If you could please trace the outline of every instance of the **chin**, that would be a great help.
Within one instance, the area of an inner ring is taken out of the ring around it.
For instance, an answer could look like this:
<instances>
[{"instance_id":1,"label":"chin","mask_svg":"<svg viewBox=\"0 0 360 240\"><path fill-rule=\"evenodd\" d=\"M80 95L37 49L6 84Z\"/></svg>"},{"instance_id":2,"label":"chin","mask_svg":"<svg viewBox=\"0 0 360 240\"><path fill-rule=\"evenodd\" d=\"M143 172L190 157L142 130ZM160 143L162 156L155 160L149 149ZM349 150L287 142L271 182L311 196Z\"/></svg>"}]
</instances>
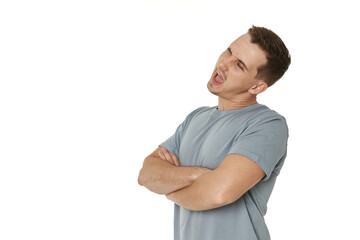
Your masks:
<instances>
[{"instance_id":1,"label":"chin","mask_svg":"<svg viewBox=\"0 0 360 240\"><path fill-rule=\"evenodd\" d=\"M212 85L210 80L207 85L207 87L209 91L210 92L215 95L218 96L218 93L215 89L214 90Z\"/></svg>"}]
</instances>

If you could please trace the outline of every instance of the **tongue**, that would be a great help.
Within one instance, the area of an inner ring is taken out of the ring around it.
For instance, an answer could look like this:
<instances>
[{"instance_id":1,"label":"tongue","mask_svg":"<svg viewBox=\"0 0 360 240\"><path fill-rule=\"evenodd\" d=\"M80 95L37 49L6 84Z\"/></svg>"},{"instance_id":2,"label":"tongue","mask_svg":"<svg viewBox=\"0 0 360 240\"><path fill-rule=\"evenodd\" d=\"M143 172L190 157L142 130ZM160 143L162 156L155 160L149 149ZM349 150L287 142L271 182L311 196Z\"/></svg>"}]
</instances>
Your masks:
<instances>
[{"instance_id":1,"label":"tongue","mask_svg":"<svg viewBox=\"0 0 360 240\"><path fill-rule=\"evenodd\" d=\"M218 75L216 75L215 80L217 83L223 83L223 82L222 78Z\"/></svg>"}]
</instances>

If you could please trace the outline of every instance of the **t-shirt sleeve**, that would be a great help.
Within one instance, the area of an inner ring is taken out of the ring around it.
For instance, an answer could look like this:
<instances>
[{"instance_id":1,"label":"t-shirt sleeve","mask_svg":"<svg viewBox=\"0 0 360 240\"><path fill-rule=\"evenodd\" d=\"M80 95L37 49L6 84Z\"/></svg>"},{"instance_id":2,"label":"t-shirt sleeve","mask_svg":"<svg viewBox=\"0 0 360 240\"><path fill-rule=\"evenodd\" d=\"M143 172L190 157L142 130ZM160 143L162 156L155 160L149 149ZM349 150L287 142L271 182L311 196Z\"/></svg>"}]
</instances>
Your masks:
<instances>
[{"instance_id":1,"label":"t-shirt sleeve","mask_svg":"<svg viewBox=\"0 0 360 240\"><path fill-rule=\"evenodd\" d=\"M165 148L172 153L180 160L179 155L181 154L179 154L181 142L184 134L185 133L189 123L193 117L201 108L198 108L189 114L186 118L177 128L174 134L165 141L158 146L160 146Z\"/></svg>"},{"instance_id":2,"label":"t-shirt sleeve","mask_svg":"<svg viewBox=\"0 0 360 240\"><path fill-rule=\"evenodd\" d=\"M249 127L236 138L230 149L229 154L240 154L250 159L259 165L266 174L262 181L268 180L273 172L277 165L282 165L286 155L288 132L287 124L284 118L279 117L272 119L268 119Z\"/></svg>"}]
</instances>

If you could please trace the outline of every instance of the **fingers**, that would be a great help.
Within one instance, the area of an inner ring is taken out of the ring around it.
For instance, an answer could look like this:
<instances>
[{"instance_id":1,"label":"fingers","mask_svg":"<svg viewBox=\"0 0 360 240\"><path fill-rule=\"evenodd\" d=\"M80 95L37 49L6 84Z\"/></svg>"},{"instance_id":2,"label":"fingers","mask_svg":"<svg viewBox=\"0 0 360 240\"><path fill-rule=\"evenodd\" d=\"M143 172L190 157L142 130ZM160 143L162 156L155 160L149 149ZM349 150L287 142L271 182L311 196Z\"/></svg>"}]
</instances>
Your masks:
<instances>
[{"instance_id":1,"label":"fingers","mask_svg":"<svg viewBox=\"0 0 360 240\"><path fill-rule=\"evenodd\" d=\"M167 160L166 157L163 152L163 148L161 148L158 152L159 157L163 160Z\"/></svg>"},{"instance_id":2,"label":"fingers","mask_svg":"<svg viewBox=\"0 0 360 240\"><path fill-rule=\"evenodd\" d=\"M180 166L180 163L176 156L174 154L170 153L171 156L173 160L175 165L178 166Z\"/></svg>"},{"instance_id":3,"label":"fingers","mask_svg":"<svg viewBox=\"0 0 360 240\"><path fill-rule=\"evenodd\" d=\"M170 152L166 149L164 148L162 148L162 152L166 160L173 163L174 165L173 159Z\"/></svg>"},{"instance_id":4,"label":"fingers","mask_svg":"<svg viewBox=\"0 0 360 240\"><path fill-rule=\"evenodd\" d=\"M172 164L178 166L180 166L180 164L176 156L170 152L166 149L165 148L161 148L158 153L161 159L166 160Z\"/></svg>"},{"instance_id":5,"label":"fingers","mask_svg":"<svg viewBox=\"0 0 360 240\"><path fill-rule=\"evenodd\" d=\"M165 148L161 148L158 153L159 157L163 160L165 160L171 163L172 164L174 164L174 162L173 162L171 157L167 157L170 155L167 153L166 154L167 150Z\"/></svg>"}]
</instances>

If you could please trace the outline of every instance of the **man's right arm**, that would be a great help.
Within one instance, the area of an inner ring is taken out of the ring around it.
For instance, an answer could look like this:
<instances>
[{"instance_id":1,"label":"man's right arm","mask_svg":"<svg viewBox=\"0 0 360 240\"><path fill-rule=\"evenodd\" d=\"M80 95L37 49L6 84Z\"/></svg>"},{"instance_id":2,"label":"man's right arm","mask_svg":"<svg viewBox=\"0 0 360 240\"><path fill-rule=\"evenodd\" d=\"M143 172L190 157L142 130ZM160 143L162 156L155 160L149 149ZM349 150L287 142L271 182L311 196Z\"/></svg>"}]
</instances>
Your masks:
<instances>
[{"instance_id":1,"label":"man's right arm","mask_svg":"<svg viewBox=\"0 0 360 240\"><path fill-rule=\"evenodd\" d=\"M185 167L177 166L169 161L164 160L159 156L159 152L162 148L160 147L147 157L144 160L142 169L140 171L138 179L138 183L153 192L160 194L167 194L178 190L191 185L198 177L213 170L201 167Z\"/></svg>"}]
</instances>

